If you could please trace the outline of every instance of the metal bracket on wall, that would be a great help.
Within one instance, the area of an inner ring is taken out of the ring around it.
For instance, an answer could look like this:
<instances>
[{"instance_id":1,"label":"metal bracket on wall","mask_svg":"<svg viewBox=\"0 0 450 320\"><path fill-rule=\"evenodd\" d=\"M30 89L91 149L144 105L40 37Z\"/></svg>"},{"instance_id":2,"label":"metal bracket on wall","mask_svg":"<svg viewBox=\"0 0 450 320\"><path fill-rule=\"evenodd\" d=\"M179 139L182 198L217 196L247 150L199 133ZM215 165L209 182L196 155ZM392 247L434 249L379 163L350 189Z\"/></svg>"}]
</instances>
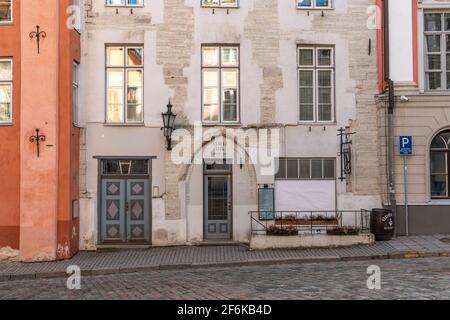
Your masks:
<instances>
[{"instance_id":1,"label":"metal bracket on wall","mask_svg":"<svg viewBox=\"0 0 450 320\"><path fill-rule=\"evenodd\" d=\"M36 129L36 135L30 137L29 140L32 143L36 143L37 147L37 157L40 157L40 142L44 142L46 141L46 137L45 135L41 135L39 134L40 130L38 129Z\"/></svg>"},{"instance_id":2,"label":"metal bracket on wall","mask_svg":"<svg viewBox=\"0 0 450 320\"><path fill-rule=\"evenodd\" d=\"M337 130L339 132L338 136L340 137L340 146L341 168L341 175L338 179L341 181L347 180L347 176L352 174L352 157L351 150L352 140L350 140L351 135L357 134L354 132L350 132L350 127L341 128Z\"/></svg>"},{"instance_id":3,"label":"metal bracket on wall","mask_svg":"<svg viewBox=\"0 0 450 320\"><path fill-rule=\"evenodd\" d=\"M45 31L40 31L40 27L38 24L36 27L36 31L31 32L29 35L30 39L32 39L36 38L37 44L37 49L39 55L40 53L40 40L46 38L47 35Z\"/></svg>"}]
</instances>

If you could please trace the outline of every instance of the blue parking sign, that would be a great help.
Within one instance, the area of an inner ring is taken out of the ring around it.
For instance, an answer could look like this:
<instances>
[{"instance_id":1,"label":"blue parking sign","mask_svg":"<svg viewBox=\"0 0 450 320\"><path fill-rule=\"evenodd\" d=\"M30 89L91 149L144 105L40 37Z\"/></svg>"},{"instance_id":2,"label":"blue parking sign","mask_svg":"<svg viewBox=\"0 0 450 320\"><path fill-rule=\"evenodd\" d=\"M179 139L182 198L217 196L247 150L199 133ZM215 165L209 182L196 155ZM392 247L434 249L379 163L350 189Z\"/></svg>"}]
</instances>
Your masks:
<instances>
[{"instance_id":1,"label":"blue parking sign","mask_svg":"<svg viewBox=\"0 0 450 320\"><path fill-rule=\"evenodd\" d=\"M413 137L411 136L401 136L400 139L400 155L407 156L412 155L413 153Z\"/></svg>"}]
</instances>

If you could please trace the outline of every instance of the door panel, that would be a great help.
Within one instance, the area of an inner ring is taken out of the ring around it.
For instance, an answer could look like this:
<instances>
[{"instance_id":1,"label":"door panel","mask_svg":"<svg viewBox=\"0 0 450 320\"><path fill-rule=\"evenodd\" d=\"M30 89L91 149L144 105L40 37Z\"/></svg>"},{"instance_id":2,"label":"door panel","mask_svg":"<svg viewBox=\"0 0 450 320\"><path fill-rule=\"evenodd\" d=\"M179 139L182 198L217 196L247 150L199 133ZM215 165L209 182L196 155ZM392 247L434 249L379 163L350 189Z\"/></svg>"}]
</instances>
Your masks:
<instances>
[{"instance_id":1,"label":"door panel","mask_svg":"<svg viewBox=\"0 0 450 320\"><path fill-rule=\"evenodd\" d=\"M101 220L101 238L102 242L107 242L112 241L117 242L121 242L125 241L125 195L126 197L125 188L125 180L102 180L102 197Z\"/></svg>"},{"instance_id":2,"label":"door panel","mask_svg":"<svg viewBox=\"0 0 450 320\"><path fill-rule=\"evenodd\" d=\"M231 176L205 176L205 200L204 204L205 208L205 237L208 239L231 239L231 227L232 205Z\"/></svg>"},{"instance_id":3,"label":"door panel","mask_svg":"<svg viewBox=\"0 0 450 320\"><path fill-rule=\"evenodd\" d=\"M150 236L149 227L149 180L127 180L127 203L126 207L127 211L126 213L127 219L127 241L149 242L149 234Z\"/></svg>"}]
</instances>

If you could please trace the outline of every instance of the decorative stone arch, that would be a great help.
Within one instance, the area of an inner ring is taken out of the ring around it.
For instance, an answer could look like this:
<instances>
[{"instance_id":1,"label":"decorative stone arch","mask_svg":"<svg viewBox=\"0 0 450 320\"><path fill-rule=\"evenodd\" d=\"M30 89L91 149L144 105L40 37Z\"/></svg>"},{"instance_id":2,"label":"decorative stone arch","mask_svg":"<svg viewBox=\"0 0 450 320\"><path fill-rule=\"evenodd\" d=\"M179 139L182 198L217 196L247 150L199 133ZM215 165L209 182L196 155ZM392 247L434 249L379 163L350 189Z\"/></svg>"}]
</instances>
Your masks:
<instances>
[{"instance_id":1,"label":"decorative stone arch","mask_svg":"<svg viewBox=\"0 0 450 320\"><path fill-rule=\"evenodd\" d=\"M450 189L449 185L450 181L450 126L447 125L442 127L429 137L427 144L427 169L426 167L427 173L426 175L427 179L427 197L429 200L442 198L443 199L450 199ZM445 195L439 195L433 194L433 177L435 175L436 187L435 192L438 188L436 186L443 183L442 178L447 178L445 185ZM433 156L435 156L437 161L442 163L436 165L438 168L433 168ZM448 170L446 174L442 171L439 167ZM446 154L446 156L441 156Z\"/></svg>"}]
</instances>

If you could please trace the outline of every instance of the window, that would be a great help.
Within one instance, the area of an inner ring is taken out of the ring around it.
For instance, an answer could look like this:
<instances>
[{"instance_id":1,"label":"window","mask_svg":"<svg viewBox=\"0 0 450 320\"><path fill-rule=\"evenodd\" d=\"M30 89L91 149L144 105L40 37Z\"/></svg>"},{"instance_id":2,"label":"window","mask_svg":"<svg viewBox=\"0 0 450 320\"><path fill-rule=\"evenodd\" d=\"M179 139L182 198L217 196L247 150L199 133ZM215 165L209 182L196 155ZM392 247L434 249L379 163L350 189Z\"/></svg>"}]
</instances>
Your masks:
<instances>
[{"instance_id":1,"label":"window","mask_svg":"<svg viewBox=\"0 0 450 320\"><path fill-rule=\"evenodd\" d=\"M211 123L237 123L239 120L239 46L206 46L202 47L202 105L203 121Z\"/></svg>"},{"instance_id":2,"label":"window","mask_svg":"<svg viewBox=\"0 0 450 320\"><path fill-rule=\"evenodd\" d=\"M13 91L13 63L12 59L6 59L0 58L0 124L11 123L12 121L12 105L13 97L12 99Z\"/></svg>"},{"instance_id":3,"label":"window","mask_svg":"<svg viewBox=\"0 0 450 320\"><path fill-rule=\"evenodd\" d=\"M432 198L450 198L449 184L450 178L449 162L450 150L450 131L445 131L436 136L432 142L431 147L430 163L431 171L431 194Z\"/></svg>"},{"instance_id":4,"label":"window","mask_svg":"<svg viewBox=\"0 0 450 320\"><path fill-rule=\"evenodd\" d=\"M204 7L238 7L238 0L201 0L201 5Z\"/></svg>"},{"instance_id":5,"label":"window","mask_svg":"<svg viewBox=\"0 0 450 320\"><path fill-rule=\"evenodd\" d=\"M0 24L5 23L11 23L13 18L12 17L12 0L0 0Z\"/></svg>"},{"instance_id":6,"label":"window","mask_svg":"<svg viewBox=\"0 0 450 320\"><path fill-rule=\"evenodd\" d=\"M149 160L142 160L136 159L138 160L102 160L102 174L105 175L149 175L150 171L150 164Z\"/></svg>"},{"instance_id":7,"label":"window","mask_svg":"<svg viewBox=\"0 0 450 320\"><path fill-rule=\"evenodd\" d=\"M333 48L327 47L306 47L300 46L298 49L298 71L299 93L299 101L300 115L299 120L302 122L334 122L334 52Z\"/></svg>"},{"instance_id":8,"label":"window","mask_svg":"<svg viewBox=\"0 0 450 320\"><path fill-rule=\"evenodd\" d=\"M79 112L79 67L78 63L74 62L73 64L72 79L73 79L72 84L72 104L73 120L73 124L77 125L79 122L78 116Z\"/></svg>"},{"instance_id":9,"label":"window","mask_svg":"<svg viewBox=\"0 0 450 320\"><path fill-rule=\"evenodd\" d=\"M335 180L335 159L314 159L292 158L282 158L278 160L279 168L278 172L275 177L276 180Z\"/></svg>"},{"instance_id":10,"label":"window","mask_svg":"<svg viewBox=\"0 0 450 320\"><path fill-rule=\"evenodd\" d=\"M109 45L106 49L106 65L107 102L106 123L143 123L143 81L144 77L143 54L143 47L137 46L119 47Z\"/></svg>"},{"instance_id":11,"label":"window","mask_svg":"<svg viewBox=\"0 0 450 320\"><path fill-rule=\"evenodd\" d=\"M297 8L300 9L331 9L332 7L332 1L330 0L297 0Z\"/></svg>"},{"instance_id":12,"label":"window","mask_svg":"<svg viewBox=\"0 0 450 320\"><path fill-rule=\"evenodd\" d=\"M144 4L144 0L107 0L106 2L106 6L110 6L117 7L121 6L122 7L142 7Z\"/></svg>"},{"instance_id":13,"label":"window","mask_svg":"<svg viewBox=\"0 0 450 320\"><path fill-rule=\"evenodd\" d=\"M427 90L450 90L450 12L445 13L429 13L425 14L425 78L426 82L425 86Z\"/></svg>"}]
</instances>

